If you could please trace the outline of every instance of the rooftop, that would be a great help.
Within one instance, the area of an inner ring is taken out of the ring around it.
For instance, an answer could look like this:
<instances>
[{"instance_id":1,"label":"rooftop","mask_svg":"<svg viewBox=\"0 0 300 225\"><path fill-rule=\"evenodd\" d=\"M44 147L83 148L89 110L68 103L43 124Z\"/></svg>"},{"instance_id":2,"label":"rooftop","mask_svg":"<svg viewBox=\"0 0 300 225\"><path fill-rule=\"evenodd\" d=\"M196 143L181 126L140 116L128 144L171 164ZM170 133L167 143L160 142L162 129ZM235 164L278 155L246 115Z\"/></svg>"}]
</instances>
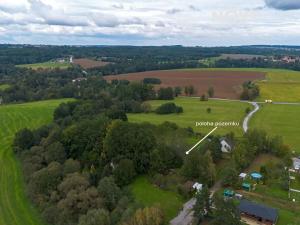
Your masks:
<instances>
[{"instance_id":1,"label":"rooftop","mask_svg":"<svg viewBox=\"0 0 300 225\"><path fill-rule=\"evenodd\" d=\"M250 214L251 215L262 218L269 221L276 222L278 218L278 210L267 206L255 203L245 200L241 200L240 204L238 207L239 211L242 213Z\"/></svg>"}]
</instances>

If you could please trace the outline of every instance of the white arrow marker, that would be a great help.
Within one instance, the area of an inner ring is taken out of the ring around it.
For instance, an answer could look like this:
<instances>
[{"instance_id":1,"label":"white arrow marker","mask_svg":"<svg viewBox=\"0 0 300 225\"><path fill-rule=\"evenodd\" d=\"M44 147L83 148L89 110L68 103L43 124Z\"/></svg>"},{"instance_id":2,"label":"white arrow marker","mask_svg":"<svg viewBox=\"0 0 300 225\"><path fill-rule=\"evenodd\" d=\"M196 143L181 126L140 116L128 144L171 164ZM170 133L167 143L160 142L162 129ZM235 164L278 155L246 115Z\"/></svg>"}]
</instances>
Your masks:
<instances>
[{"instance_id":1,"label":"white arrow marker","mask_svg":"<svg viewBox=\"0 0 300 225\"><path fill-rule=\"evenodd\" d=\"M211 131L204 137L198 142L189 150L186 152L186 156L187 155L195 148L203 141L211 134L219 127L216 127Z\"/></svg>"}]
</instances>

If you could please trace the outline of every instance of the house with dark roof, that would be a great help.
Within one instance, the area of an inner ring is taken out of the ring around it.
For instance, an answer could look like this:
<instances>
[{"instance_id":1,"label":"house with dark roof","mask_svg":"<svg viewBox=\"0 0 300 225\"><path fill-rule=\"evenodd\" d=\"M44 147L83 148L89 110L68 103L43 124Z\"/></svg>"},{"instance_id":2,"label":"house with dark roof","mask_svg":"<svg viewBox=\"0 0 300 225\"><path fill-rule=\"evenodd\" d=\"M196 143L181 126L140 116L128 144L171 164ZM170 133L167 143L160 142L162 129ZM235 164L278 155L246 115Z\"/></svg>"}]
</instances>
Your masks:
<instances>
[{"instance_id":1,"label":"house with dark roof","mask_svg":"<svg viewBox=\"0 0 300 225\"><path fill-rule=\"evenodd\" d=\"M238 209L241 215L242 220L246 221L244 222L250 221L254 221L258 224L265 225L274 225L277 223L278 217L278 210L261 204L259 204L245 200L241 200L240 204L238 207Z\"/></svg>"}]
</instances>

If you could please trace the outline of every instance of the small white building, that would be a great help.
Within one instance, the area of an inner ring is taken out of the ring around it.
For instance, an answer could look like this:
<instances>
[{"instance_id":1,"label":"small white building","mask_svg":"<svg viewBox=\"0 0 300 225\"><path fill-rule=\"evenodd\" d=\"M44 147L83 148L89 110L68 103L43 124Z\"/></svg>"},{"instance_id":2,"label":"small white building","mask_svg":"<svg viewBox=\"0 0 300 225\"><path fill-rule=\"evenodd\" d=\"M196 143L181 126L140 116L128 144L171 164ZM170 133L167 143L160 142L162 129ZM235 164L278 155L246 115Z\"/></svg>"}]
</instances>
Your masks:
<instances>
[{"instance_id":1,"label":"small white building","mask_svg":"<svg viewBox=\"0 0 300 225\"><path fill-rule=\"evenodd\" d=\"M244 180L247 176L247 174L245 173L241 173L239 176L239 178Z\"/></svg>"},{"instance_id":2,"label":"small white building","mask_svg":"<svg viewBox=\"0 0 300 225\"><path fill-rule=\"evenodd\" d=\"M226 138L221 138L220 141L221 147L221 151L224 153L229 153L231 152L233 147L232 146Z\"/></svg>"},{"instance_id":3,"label":"small white building","mask_svg":"<svg viewBox=\"0 0 300 225\"><path fill-rule=\"evenodd\" d=\"M195 184L194 182L193 189L197 191L195 192L199 192L202 191L203 187L203 184L201 184L197 182Z\"/></svg>"},{"instance_id":4,"label":"small white building","mask_svg":"<svg viewBox=\"0 0 300 225\"><path fill-rule=\"evenodd\" d=\"M300 170L300 159L298 158L294 158L292 159L293 161L293 169L297 171L298 173Z\"/></svg>"}]
</instances>

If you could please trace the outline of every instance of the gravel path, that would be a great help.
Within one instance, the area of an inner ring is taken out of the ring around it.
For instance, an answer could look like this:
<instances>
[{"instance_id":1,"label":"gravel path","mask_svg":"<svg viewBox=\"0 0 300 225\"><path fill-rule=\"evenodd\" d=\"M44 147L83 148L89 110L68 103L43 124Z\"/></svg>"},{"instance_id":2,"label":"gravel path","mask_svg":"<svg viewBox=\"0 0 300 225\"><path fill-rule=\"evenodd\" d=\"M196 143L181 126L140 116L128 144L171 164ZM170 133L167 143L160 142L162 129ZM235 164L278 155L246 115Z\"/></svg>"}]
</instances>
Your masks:
<instances>
[{"instance_id":1,"label":"gravel path","mask_svg":"<svg viewBox=\"0 0 300 225\"><path fill-rule=\"evenodd\" d=\"M248 102L251 104L255 107L254 110L249 113L245 118L243 122L243 131L246 133L248 131L249 127L249 122L250 120L253 116L260 108L260 107L257 102Z\"/></svg>"}]
</instances>

